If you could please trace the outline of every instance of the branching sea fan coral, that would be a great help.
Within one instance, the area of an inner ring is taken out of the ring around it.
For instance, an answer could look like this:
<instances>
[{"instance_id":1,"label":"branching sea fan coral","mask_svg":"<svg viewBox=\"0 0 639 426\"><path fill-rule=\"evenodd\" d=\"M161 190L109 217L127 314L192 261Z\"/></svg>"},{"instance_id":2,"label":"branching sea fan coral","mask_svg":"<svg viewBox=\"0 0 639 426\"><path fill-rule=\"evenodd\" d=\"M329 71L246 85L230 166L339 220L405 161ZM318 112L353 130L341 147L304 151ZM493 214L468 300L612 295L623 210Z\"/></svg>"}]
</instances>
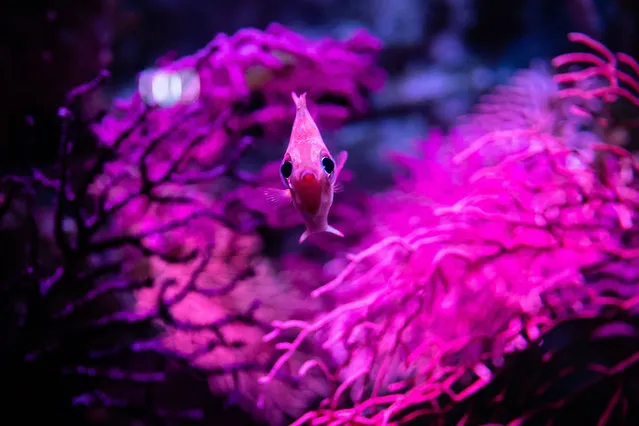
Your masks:
<instances>
[{"instance_id":1,"label":"branching sea fan coral","mask_svg":"<svg viewBox=\"0 0 639 426\"><path fill-rule=\"evenodd\" d=\"M265 184L264 177L241 168L240 161L250 147L260 143L272 143L288 133L294 110L290 97L291 91L312 89L308 95L316 99L318 121L334 126L366 108L366 94L383 83L383 75L373 60L380 44L364 32L359 32L345 43L328 39L317 42L308 40L278 25L272 25L265 31L243 30L232 36L220 35L198 53L171 63L160 63L165 70L190 69L198 71L201 95L193 102L160 109L148 107L137 94L95 127L101 141L118 158L105 164L101 178L109 182L106 189L96 189L102 204L109 206L117 232L133 232L133 241L141 241L151 252L128 258L138 260L134 270L153 281L151 288L136 291L138 315L157 317L164 328L163 345L206 373L212 392L230 396L230 400L272 424L280 424L305 408L308 401L325 392L321 379L307 381L308 390L282 376L265 396L259 399L257 379L272 355L273 349L262 341L268 322L289 312L285 298L295 297L295 288L284 291L288 283L282 281L276 268L261 254L264 244L255 228L265 224L243 198L233 196ZM158 251L189 259L176 264L172 259L155 256Z\"/></svg>"},{"instance_id":2,"label":"branching sea fan coral","mask_svg":"<svg viewBox=\"0 0 639 426\"><path fill-rule=\"evenodd\" d=\"M331 281L311 293L314 298L331 297L337 304L336 308L310 320L275 321L266 341L276 341L282 353L262 382L268 383L290 367L290 360L305 341L315 341L329 353L332 361L309 360L300 368L292 368L300 377L319 370L333 383L332 394L293 424L406 424L413 419L434 424L520 424L562 417L554 411L567 406L596 383L614 379L609 398L594 406L598 412L574 421L580 424L604 424L613 418L629 420L639 415L631 406L639 404L629 382L638 357L637 352L619 350L621 357L604 362L580 361L572 351L575 365L567 369L564 350L577 335L563 335L564 344L551 346L560 325L581 319L590 321L585 336L593 354L601 352L596 342L615 336L634 336L637 332L637 270L639 266L637 164L630 153L607 142L605 132L611 104L622 98L637 105L639 64L627 55L613 53L582 34L570 34L570 40L584 44L595 52L563 54L552 62L559 72L555 75L533 70L518 74L510 85L496 90L447 138L440 135L437 141L450 144L443 150L426 145L424 152L433 154L421 159L399 158L408 171L397 192L386 194L377 222L383 223L380 240L348 258L350 263ZM511 376L517 352L542 353L537 362L550 366L523 390L513 391L521 382ZM494 382L497 387L490 401L486 395ZM565 65L587 67L562 72Z\"/></svg>"},{"instance_id":3,"label":"branching sea fan coral","mask_svg":"<svg viewBox=\"0 0 639 426\"><path fill-rule=\"evenodd\" d=\"M232 36L220 35L198 53L172 62L165 60L157 64L163 69L190 68L200 76L200 97L165 109L146 105L137 94L89 123L98 140L92 152L78 148L76 137L87 125L77 118L77 100L96 88L109 75L105 71L95 80L72 91L60 112L63 128L59 162L52 170L37 170L29 177L3 180L0 186L0 219L3 233L9 233L24 258L7 268L0 289L11 297L2 300L10 319L3 324L15 343L5 352L2 367L14 370L6 386L20 386L14 397L28 399L30 388L38 388L35 377L52 384L62 400L72 401L81 417L107 424L172 424L176 420L221 425L244 419L238 410L223 410L216 396L269 424L282 424L304 412L313 398L327 393L326 382L320 375L303 383L282 373L270 384L269 394L260 399L258 382L275 351L271 344L262 342L274 318L308 315L319 310L321 304L295 304L296 286L305 269L316 276L316 266L310 262L273 262L262 253L268 243L256 229L265 226L263 218L227 194L262 184L259 177L241 162L258 143L272 144L288 133L294 114L289 92L310 90L319 122L334 126L366 108L367 94L381 85L384 75L374 62L380 43L363 31L346 41L311 41L274 24L265 31L243 30ZM309 356L302 350L293 360L301 365ZM65 411L60 409L60 423L73 424ZM46 208L46 200L54 200L53 208Z\"/></svg>"}]
</instances>

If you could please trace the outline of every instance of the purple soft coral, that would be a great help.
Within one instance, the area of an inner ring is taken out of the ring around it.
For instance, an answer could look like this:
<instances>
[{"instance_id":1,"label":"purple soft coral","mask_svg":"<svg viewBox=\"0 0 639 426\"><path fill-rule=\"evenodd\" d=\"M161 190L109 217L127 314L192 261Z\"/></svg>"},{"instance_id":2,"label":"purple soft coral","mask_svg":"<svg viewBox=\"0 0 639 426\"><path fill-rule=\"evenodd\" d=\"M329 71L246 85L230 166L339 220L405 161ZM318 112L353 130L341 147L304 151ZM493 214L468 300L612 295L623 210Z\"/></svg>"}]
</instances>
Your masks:
<instances>
[{"instance_id":1,"label":"purple soft coral","mask_svg":"<svg viewBox=\"0 0 639 426\"><path fill-rule=\"evenodd\" d=\"M603 270L617 279L627 275L639 258L639 250L629 245L628 233L637 234L639 195L634 173L639 167L627 151L607 144L595 136L586 141L573 138L572 123L590 118L573 98L596 97L608 103L616 93L634 102L635 81L615 69L614 55L603 50L610 63L580 53L558 58L555 63L585 61L595 65L595 69L555 77L561 83L599 74L610 79L606 88L589 92L562 89L549 80L540 102L519 102L511 97L526 91L525 85L538 76L520 74L511 89L501 89L457 130L467 143L455 156L445 156L440 170L430 167L434 157L402 162L412 174L402 185L398 198L391 198L394 212L385 211L378 218L384 223L383 239L349 258L350 263L332 281L312 292L314 298L328 293L339 302L336 308L310 321L277 321L267 341L279 339L284 330L297 330L296 338L279 344L283 352L262 382L272 381L307 338L321 345L333 356L331 365L312 359L296 371L301 376L318 367L334 384L334 392L315 409L300 418L293 424L402 424L421 416L440 416L490 383L504 362L504 355L537 344L547 331L566 319L596 317L606 305L625 311L637 310L636 281L630 287L621 280L607 279L591 283L594 270ZM456 175L444 171L451 163L469 167ZM571 39L604 49L584 36L570 35ZM615 56L637 71L636 63L624 55ZM530 415L522 412L522 417L509 419L516 425ZM469 422L470 411L461 417L458 424ZM594 154L605 152L605 161L599 162ZM620 89L618 81L626 82L631 89ZM620 369L600 370L615 375ZM505 122L498 117L513 117ZM610 414L605 410L602 421Z\"/></svg>"}]
</instances>

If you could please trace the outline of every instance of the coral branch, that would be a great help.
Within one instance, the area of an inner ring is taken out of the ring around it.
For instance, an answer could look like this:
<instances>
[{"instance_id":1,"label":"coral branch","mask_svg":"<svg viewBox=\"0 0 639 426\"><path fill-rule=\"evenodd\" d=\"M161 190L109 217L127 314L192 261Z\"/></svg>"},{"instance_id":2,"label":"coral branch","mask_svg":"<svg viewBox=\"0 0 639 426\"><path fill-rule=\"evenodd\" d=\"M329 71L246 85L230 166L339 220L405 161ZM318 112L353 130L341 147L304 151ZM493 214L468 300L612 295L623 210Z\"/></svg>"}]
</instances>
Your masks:
<instances>
[{"instance_id":1,"label":"coral branch","mask_svg":"<svg viewBox=\"0 0 639 426\"><path fill-rule=\"evenodd\" d=\"M575 65L580 63L590 65L582 71L577 71L561 73L555 76L555 80L560 83L570 83L575 84L597 77L602 77L608 82L607 86L585 89L577 87L563 89L560 93L561 97L577 96L587 99L595 97L601 98L607 102L614 102L619 95L639 107L639 65L636 60L623 53L613 53L602 44L583 34L577 33L570 33L568 37L570 41L583 44L604 58L591 53L570 53L558 56L551 62L556 69L568 65ZM619 65L625 65L634 73L634 77L619 69Z\"/></svg>"},{"instance_id":2,"label":"coral branch","mask_svg":"<svg viewBox=\"0 0 639 426\"><path fill-rule=\"evenodd\" d=\"M199 96L166 108L147 105L139 95L117 103L103 116L83 122L77 113L77 100L100 85L109 74L104 71L94 80L71 91L59 112L62 126L59 161L53 169L35 170L33 176L2 179L0 183L0 216L2 231L14 236L20 257L1 280L0 290L14 296L2 302L17 317L8 333L15 336L13 364L23 366L7 380L27 400L25 387L42 380L64 399L63 408L72 400L76 408L61 410L88 416L96 409L104 410L111 423L124 424L122 418L166 424L174 417L224 424L224 418L193 404L214 405L221 396L253 416L275 425L302 413L311 399L326 393L326 383L316 371L305 371L304 382L283 371L269 386L273 390L267 398L258 398L258 377L264 373L275 348L261 342L276 314L286 317L293 311L285 289L293 280L280 280L278 266L261 254L265 242L255 229L264 223L249 206L230 199L229 195L263 184L262 177L247 169L244 161L255 144L276 142L287 132L295 112L290 110L290 91L309 91L320 123L335 127L366 109L368 93L380 87L385 76L375 63L380 43L363 31L346 41L308 40L277 24L264 31L245 29L232 36L220 35L198 52L173 62L158 61L160 70L195 70L200 82ZM94 151L84 155L75 145L79 130L90 126L98 140ZM203 394L187 384L188 396L173 389L195 375L207 377L208 389ZM301 367L310 358L301 352L290 359ZM53 209L41 203L47 199L56 200ZM81 424L61 415L61 423ZM309 303L305 308L313 312L319 308ZM52 377L32 377L44 371Z\"/></svg>"},{"instance_id":3,"label":"coral branch","mask_svg":"<svg viewBox=\"0 0 639 426\"><path fill-rule=\"evenodd\" d=\"M584 35L570 34L571 41L582 42L602 55L568 54L554 60L556 67L583 61L595 67L587 72L552 75L538 68L518 73L510 84L483 98L475 113L463 118L456 132L445 138L438 134L421 146L422 159L395 156L410 176L400 181L400 190L380 197L376 220L380 224L379 241L347 257L348 263L332 280L310 293L313 298L331 297L337 307L311 320L273 321L274 330L264 340L277 340L281 353L261 382L268 383L286 368L303 341L320 345L331 355L332 363L310 362L297 371L301 376L316 365L333 385L331 394L293 424L335 425L344 424L399 425L418 419L435 424L481 424L495 420L485 408L487 392L497 392L489 404L500 405L512 389L501 387L510 362L521 354L547 351L539 365L555 364L554 351L544 348L562 325L577 321L606 323L611 308L616 318L631 316L636 298L637 237L638 203L635 159L623 148L610 146L595 132L580 129L584 122L606 127L593 113L579 114L574 111L598 112L591 99L613 100L611 93L635 100L620 88L619 82L629 83L615 67L620 61L633 69L635 61L616 55ZM499 418L500 424L517 424L571 402L566 396L552 403L542 402L553 397L546 384L534 383L529 390L538 408L526 403L518 405L523 413L518 419L511 409ZM630 357L609 368L595 362L587 368L597 370L603 381L632 370L635 358ZM609 87L568 92L556 83L578 82L595 76L607 77ZM617 384L598 421L606 423L622 398ZM589 391L575 384L574 395ZM554 369L550 380L558 380Z\"/></svg>"}]
</instances>

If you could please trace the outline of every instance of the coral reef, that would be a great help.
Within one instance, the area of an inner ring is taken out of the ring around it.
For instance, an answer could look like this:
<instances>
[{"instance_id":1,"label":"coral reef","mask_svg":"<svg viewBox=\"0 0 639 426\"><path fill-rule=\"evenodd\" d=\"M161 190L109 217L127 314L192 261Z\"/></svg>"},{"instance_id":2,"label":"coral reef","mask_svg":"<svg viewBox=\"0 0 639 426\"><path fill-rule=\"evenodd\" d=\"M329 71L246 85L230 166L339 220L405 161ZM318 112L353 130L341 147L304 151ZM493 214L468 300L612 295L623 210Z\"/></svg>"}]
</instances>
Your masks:
<instances>
[{"instance_id":1,"label":"coral reef","mask_svg":"<svg viewBox=\"0 0 639 426\"><path fill-rule=\"evenodd\" d=\"M638 165L630 153L608 141L611 106L616 101L637 104L639 65L626 54L615 54L585 35L572 33L569 39L586 45L592 52L565 54L554 59L555 77L540 69L520 73L510 84L485 97L475 113L462 119L456 133L447 138L440 134L424 143L422 159L397 156L409 175L401 177L397 191L379 197L377 223L381 223L378 241L347 257L349 264L329 282L310 293L315 298L331 295L337 307L310 320L277 321L266 341L279 341L282 353L262 382L272 381L304 342L313 341L331 355L330 363L311 359L296 371L300 377L319 370L333 383L332 394L293 424L405 424L412 420L466 424L517 424L554 419L561 425L561 412L596 388L608 395L597 403L597 415L571 412L583 424L606 424L614 418L632 422L639 414L631 407L637 404L630 382L635 376L637 319L636 274L639 252L636 245L639 194L635 175ZM537 356L544 373L527 383L526 395L513 389L520 385L512 368L520 351ZM594 353L606 359L585 361L572 351L585 344L581 337L590 338ZM553 335L563 325L581 321L585 330L564 336L560 346ZM624 347L615 353L601 354L602 341ZM582 69L563 69L582 64ZM605 382L613 382L611 393Z\"/></svg>"},{"instance_id":2,"label":"coral reef","mask_svg":"<svg viewBox=\"0 0 639 426\"><path fill-rule=\"evenodd\" d=\"M8 265L1 288L13 297L2 300L13 317L2 324L17 343L10 342L3 368L7 368L7 385L25 390L14 395L18 401L40 380L46 380L41 399L55 387L59 399L51 416L67 424L89 421L110 424L187 421L223 424L248 421L239 409L220 414L221 404L212 394L270 424L283 424L301 414L313 399L328 392L322 377L300 382L283 374L272 385L268 395L259 399L258 377L265 372L275 348L262 340L274 318L298 317L321 310L319 304L295 303L295 293L304 294L310 276L323 277L316 264L297 254L273 260L264 254L270 242L259 233L266 225L261 215L228 194L262 185L265 179L244 163L250 149L263 144L279 156L276 143L291 126L294 111L289 92L309 89L318 122L329 128L366 109L366 96L383 82L383 73L374 62L380 43L363 31L346 41L308 40L274 23L266 31L244 30L232 36L221 34L199 52L173 62L165 58L157 64L164 69L192 68L199 74L201 91L197 101L162 109L147 106L137 94L88 122L97 137L97 148L88 154L76 145L76 136L85 131L79 105L108 78L108 72L70 92L59 114L63 124L59 161L54 169L36 170L29 176L3 181L2 227L26 259ZM307 357L302 350L298 357L300 365ZM202 380L207 383L211 393L203 392ZM77 409L66 413L71 401Z\"/></svg>"},{"instance_id":3,"label":"coral reef","mask_svg":"<svg viewBox=\"0 0 639 426\"><path fill-rule=\"evenodd\" d=\"M158 59L159 70L195 70L201 87L197 98L165 108L148 106L139 94L116 102L112 109L87 119L87 99L106 81L108 72L71 91L59 111L62 134L57 164L0 180L0 255L1 373L8 392L6 417L36 422L38 414L20 408L27 400L61 424L139 425L144 424L396 425L414 422L441 424L568 424L637 423L637 274L639 259L637 159L623 147L630 139L622 116L639 107L639 64L627 54L613 53L585 34L570 33L569 39L588 49L555 57L552 69L540 64L516 74L509 83L484 96L472 113L459 119L451 132L434 131L416 145L419 156L391 153L396 174L393 189L372 196L349 184L332 209L330 222L346 234L344 240L319 235L298 247L299 216L270 208L260 188L279 184L278 164L294 115L290 92L308 92L310 109L322 131L337 129L367 112L370 95L384 85L385 72L376 64L382 43L363 30L344 41L309 39L276 23L264 30L244 29L233 35L220 34L194 55ZM459 15L431 48L447 67L460 67L461 38L467 24ZM403 12L379 18L378 27L407 18L418 19L419 2L405 1ZM444 123L458 110L439 91L436 113ZM459 0L446 6L459 12L468 4ZM388 37L414 37L388 29ZM345 170L340 179L348 181L355 173ZM90 150L81 144L91 134ZM573 410L587 401L589 410Z\"/></svg>"}]
</instances>

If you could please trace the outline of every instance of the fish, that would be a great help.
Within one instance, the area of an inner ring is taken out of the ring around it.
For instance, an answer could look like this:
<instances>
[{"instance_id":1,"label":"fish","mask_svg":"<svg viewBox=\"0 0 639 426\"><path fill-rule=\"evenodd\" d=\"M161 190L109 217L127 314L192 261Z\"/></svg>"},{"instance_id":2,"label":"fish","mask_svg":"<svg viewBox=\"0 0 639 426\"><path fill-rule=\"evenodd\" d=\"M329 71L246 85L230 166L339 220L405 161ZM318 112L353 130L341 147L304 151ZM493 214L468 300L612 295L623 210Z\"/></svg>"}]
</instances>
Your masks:
<instances>
[{"instance_id":1,"label":"fish","mask_svg":"<svg viewBox=\"0 0 639 426\"><path fill-rule=\"evenodd\" d=\"M303 219L306 228L299 238L299 244L303 243L310 235L323 232L330 233L339 237L344 237L343 233L328 223L328 215L334 200L334 194L342 191L342 186L337 181L348 157L347 151L340 151L334 159L325 144L318 128L307 107L306 92L298 96L294 91L291 96L295 104L296 113L288 145L281 162L279 172L284 189L266 188L264 192L267 199L272 206L278 208L292 203Z\"/></svg>"}]
</instances>

